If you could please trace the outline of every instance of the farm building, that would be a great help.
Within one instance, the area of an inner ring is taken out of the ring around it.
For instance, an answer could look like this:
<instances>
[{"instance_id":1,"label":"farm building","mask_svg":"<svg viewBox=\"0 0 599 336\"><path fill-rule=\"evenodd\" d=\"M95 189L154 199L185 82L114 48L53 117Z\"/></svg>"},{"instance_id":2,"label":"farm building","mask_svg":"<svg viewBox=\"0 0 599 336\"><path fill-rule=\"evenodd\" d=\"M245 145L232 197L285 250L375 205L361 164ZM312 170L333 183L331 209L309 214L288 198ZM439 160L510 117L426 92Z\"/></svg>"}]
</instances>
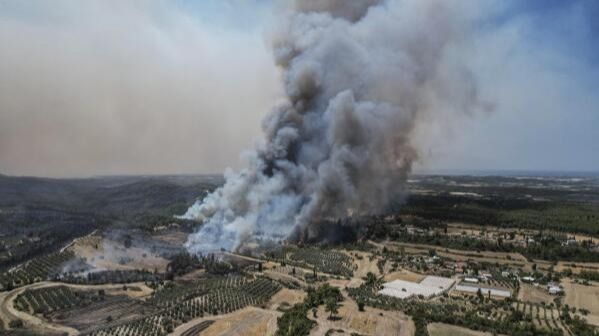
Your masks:
<instances>
[{"instance_id":1,"label":"farm building","mask_svg":"<svg viewBox=\"0 0 599 336\"><path fill-rule=\"evenodd\" d=\"M558 295L562 293L563 292L562 288L559 287L559 285L555 285L551 284L553 285L548 285L547 289L549 293L549 294L554 295Z\"/></svg>"},{"instance_id":2,"label":"farm building","mask_svg":"<svg viewBox=\"0 0 599 336\"><path fill-rule=\"evenodd\" d=\"M535 281L535 278L530 276L525 276L521 278L521 281L528 283L531 283Z\"/></svg>"},{"instance_id":3,"label":"farm building","mask_svg":"<svg viewBox=\"0 0 599 336\"><path fill-rule=\"evenodd\" d=\"M378 292L381 294L404 299L414 296L422 295L426 298L429 298L433 296L438 295L448 290L454 283L454 279L434 276L427 276L418 283L402 280L395 280L384 284L383 289Z\"/></svg>"},{"instance_id":4,"label":"farm building","mask_svg":"<svg viewBox=\"0 0 599 336\"><path fill-rule=\"evenodd\" d=\"M500 297L511 297L511 291L506 289L498 288L488 288L475 285L467 284L459 284L455 286L455 290L460 292L471 293L475 294L480 290L483 295L487 295L489 294L493 296Z\"/></svg>"},{"instance_id":5,"label":"farm building","mask_svg":"<svg viewBox=\"0 0 599 336\"><path fill-rule=\"evenodd\" d=\"M464 278L465 283L466 282L473 283L478 283L479 281L479 279L477 278L471 277L468 277Z\"/></svg>"}]
</instances>

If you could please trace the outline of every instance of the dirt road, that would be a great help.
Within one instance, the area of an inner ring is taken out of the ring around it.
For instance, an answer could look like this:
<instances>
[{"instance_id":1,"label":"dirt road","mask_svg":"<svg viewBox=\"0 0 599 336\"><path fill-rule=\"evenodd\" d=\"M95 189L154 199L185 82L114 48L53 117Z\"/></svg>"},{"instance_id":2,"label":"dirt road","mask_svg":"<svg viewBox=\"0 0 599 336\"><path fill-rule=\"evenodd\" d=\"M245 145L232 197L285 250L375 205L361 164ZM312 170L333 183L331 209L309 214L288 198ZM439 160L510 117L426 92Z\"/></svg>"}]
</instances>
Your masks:
<instances>
[{"instance_id":1,"label":"dirt road","mask_svg":"<svg viewBox=\"0 0 599 336\"><path fill-rule=\"evenodd\" d=\"M2 297L2 301L0 303L0 312L3 318L5 318L10 321L20 319L29 330L45 335L62 334L77 335L78 331L75 329L45 321L37 317L18 310L14 308L14 301L18 295L28 289L35 289L56 286L56 283L46 282L41 282L16 289L8 293Z\"/></svg>"},{"instance_id":2,"label":"dirt road","mask_svg":"<svg viewBox=\"0 0 599 336\"><path fill-rule=\"evenodd\" d=\"M122 291L123 284L89 285L65 284L67 283L45 281L29 285L15 289L9 292L0 293L0 317L6 329L10 321L18 319L22 320L25 326L29 329L37 333L45 335L63 334L74 335L80 334L76 329L47 321L40 318L18 310L14 306L14 301L18 295L29 289L37 289L58 286L66 286L74 289L85 290L102 290L120 292L125 295L126 291ZM136 291L131 291L132 296L147 295L151 293L143 283L132 283L126 285L130 287L133 286L141 288L142 292Z\"/></svg>"},{"instance_id":3,"label":"dirt road","mask_svg":"<svg viewBox=\"0 0 599 336\"><path fill-rule=\"evenodd\" d=\"M274 335L277 329L276 320L283 313L263 309L251 306L228 314L213 316L206 316L201 318L197 318L190 321L177 327L171 335L176 336L181 336L185 331L202 322L210 320L215 322L209 327L202 332L201 335L212 336L257 336Z\"/></svg>"}]
</instances>

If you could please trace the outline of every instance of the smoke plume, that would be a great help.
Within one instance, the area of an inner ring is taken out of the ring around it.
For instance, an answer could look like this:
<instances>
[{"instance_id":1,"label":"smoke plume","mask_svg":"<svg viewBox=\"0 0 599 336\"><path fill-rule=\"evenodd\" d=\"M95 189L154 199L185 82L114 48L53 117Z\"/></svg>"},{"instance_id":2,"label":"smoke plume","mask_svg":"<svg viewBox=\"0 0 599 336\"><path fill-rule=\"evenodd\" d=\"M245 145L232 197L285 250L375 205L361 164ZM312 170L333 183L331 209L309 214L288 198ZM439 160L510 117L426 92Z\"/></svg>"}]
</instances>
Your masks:
<instances>
[{"instance_id":1,"label":"smoke plume","mask_svg":"<svg viewBox=\"0 0 599 336\"><path fill-rule=\"evenodd\" d=\"M264 143L250 154L248 167L237 173L227 170L225 184L189 209L185 216L203 221L203 226L188 238L187 248L194 253L222 248L239 249L244 243L258 240L316 240L323 220L378 212L385 206L391 197L405 190L404 182L418 156L418 148L414 145L413 136L418 127L436 119L452 119L485 108L479 98L474 77L466 64L462 64L460 54L469 41L470 29L476 15L458 2L438 1L347 1L337 0L319 1L297 0L289 9L273 37L275 63L282 68L286 101L276 106L263 122Z\"/></svg>"}]
</instances>

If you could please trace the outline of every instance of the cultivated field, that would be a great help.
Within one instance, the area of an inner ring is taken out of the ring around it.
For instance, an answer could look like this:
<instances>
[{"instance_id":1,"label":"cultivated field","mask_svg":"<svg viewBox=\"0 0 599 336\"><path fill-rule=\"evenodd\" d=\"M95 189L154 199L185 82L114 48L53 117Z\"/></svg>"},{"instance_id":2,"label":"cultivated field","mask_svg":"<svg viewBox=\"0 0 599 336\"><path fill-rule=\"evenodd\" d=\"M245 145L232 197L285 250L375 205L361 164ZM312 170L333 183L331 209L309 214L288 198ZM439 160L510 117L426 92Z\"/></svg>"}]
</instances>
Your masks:
<instances>
[{"instance_id":1,"label":"cultivated field","mask_svg":"<svg viewBox=\"0 0 599 336\"><path fill-rule=\"evenodd\" d=\"M564 303L579 309L586 309L590 312L587 318L588 322L599 326L599 283L593 281L589 286L575 283L569 279L565 279L562 283L564 287L565 295Z\"/></svg>"},{"instance_id":2,"label":"cultivated field","mask_svg":"<svg viewBox=\"0 0 599 336\"><path fill-rule=\"evenodd\" d=\"M561 261L556 264L555 271L561 272L567 269L571 270L573 274L577 274L583 271L588 271L595 272L599 271L599 263L595 263L567 262Z\"/></svg>"},{"instance_id":3,"label":"cultivated field","mask_svg":"<svg viewBox=\"0 0 599 336\"><path fill-rule=\"evenodd\" d=\"M525 257L518 253L491 252L483 251L479 252L475 251L465 251L441 248L431 245L422 245L405 243L391 242L386 242L385 246L391 246L397 249L402 248L409 253L426 255L430 249L436 250L437 255L459 261L465 261L470 260L478 262L496 263L519 267L525 266L527 263Z\"/></svg>"}]
</instances>

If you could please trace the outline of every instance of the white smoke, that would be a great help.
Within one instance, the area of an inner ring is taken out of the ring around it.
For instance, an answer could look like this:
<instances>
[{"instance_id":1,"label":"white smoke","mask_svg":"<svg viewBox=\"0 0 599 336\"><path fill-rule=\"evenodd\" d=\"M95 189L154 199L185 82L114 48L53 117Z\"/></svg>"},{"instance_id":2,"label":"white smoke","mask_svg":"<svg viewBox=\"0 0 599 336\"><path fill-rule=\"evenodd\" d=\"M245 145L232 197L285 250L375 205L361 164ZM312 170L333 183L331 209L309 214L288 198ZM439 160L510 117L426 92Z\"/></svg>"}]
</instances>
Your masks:
<instances>
[{"instance_id":1,"label":"white smoke","mask_svg":"<svg viewBox=\"0 0 599 336\"><path fill-rule=\"evenodd\" d=\"M222 248L237 249L249 240L314 239L318 233L317 226L322 220L376 212L386 205L390 198L404 190L404 182L418 156L412 137L419 125L441 117L445 119L471 113L484 107L478 96L474 78L459 54L469 42L470 29L477 15L461 2L437 1L298 1L289 9L273 37L274 54L277 64L283 69L287 101L274 108L263 121L264 143L252 153L248 167L238 173L227 171L225 184L189 209L184 217L203 221L203 226L188 238L187 248L194 253Z\"/></svg>"}]
</instances>

